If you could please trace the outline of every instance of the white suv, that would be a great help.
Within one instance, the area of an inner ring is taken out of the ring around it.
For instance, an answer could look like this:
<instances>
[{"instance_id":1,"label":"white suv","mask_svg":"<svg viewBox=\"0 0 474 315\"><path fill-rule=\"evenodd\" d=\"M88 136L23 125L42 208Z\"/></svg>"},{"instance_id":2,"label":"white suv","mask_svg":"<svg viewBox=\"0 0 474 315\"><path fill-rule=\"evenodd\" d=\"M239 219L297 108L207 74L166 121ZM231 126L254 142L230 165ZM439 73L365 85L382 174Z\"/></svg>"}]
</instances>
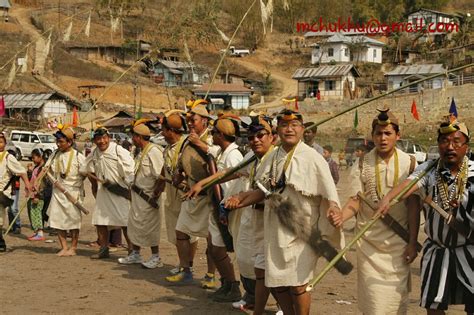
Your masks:
<instances>
[{"instance_id":1,"label":"white suv","mask_svg":"<svg viewBox=\"0 0 474 315\"><path fill-rule=\"evenodd\" d=\"M10 139L13 144L19 149L22 157L31 158L31 154L33 150L37 148L42 150L43 152L47 152L50 154L57 149L56 138L51 134L42 133L36 132L13 130L10 134Z\"/></svg>"}]
</instances>

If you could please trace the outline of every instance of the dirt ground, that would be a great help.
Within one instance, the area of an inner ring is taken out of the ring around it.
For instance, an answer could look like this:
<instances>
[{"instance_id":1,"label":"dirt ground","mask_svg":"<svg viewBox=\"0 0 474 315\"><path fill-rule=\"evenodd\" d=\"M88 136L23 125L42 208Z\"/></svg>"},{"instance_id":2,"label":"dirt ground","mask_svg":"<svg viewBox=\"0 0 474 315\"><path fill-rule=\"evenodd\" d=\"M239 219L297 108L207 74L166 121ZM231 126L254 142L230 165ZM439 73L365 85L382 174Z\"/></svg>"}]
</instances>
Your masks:
<instances>
[{"instance_id":1,"label":"dirt ground","mask_svg":"<svg viewBox=\"0 0 474 315\"><path fill-rule=\"evenodd\" d=\"M147 271L139 265L124 266L117 263L117 258L126 255L125 251L112 252L111 259L96 261L88 257L96 251L86 245L96 239L95 229L91 224L91 215L83 217L83 227L81 231L78 257L59 257L55 255L59 246L56 238L48 236L54 243L30 242L25 238L31 234L26 211L21 214L22 235L8 235L6 239L9 249L7 253L0 254L0 314L51 314L61 313L76 314L80 313L95 314L133 313L138 314L237 314L242 312L233 310L229 304L216 303L207 298L209 292L199 287L198 280L193 286L181 287L174 287L167 284L164 279L168 272L177 262L177 256L174 248L166 240L166 232L164 226L161 233L160 253L165 267ZM358 313L357 304L356 270L347 276L343 276L332 270L316 287L312 295L312 314L351 314ZM418 305L418 298L420 290L420 279L419 258L412 264L413 282L410 298L409 314L422 314L426 313ZM200 240L198 253L195 262L195 278L201 278L206 271L205 240ZM341 173L341 182L338 186L341 200L345 200L344 192L347 185L347 170L343 169ZM92 210L95 203L87 183L85 207ZM275 314L276 306L272 299L267 307L269 314ZM353 235L348 231L353 225L350 221L346 228L346 238L350 239ZM355 264L355 254L352 250L347 257ZM461 314L462 308L457 307L449 314ZM319 260L318 269L322 268L327 262ZM145 249L143 253L146 258L150 255L149 249Z\"/></svg>"}]
</instances>

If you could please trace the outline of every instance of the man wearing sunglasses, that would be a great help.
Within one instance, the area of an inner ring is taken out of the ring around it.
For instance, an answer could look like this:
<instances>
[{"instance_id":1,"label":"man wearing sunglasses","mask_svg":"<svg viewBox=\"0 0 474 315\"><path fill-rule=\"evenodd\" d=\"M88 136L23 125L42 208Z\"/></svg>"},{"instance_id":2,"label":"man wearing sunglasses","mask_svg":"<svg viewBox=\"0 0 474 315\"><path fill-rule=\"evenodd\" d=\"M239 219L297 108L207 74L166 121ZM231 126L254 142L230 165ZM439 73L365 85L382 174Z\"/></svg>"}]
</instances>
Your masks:
<instances>
[{"instance_id":1,"label":"man wearing sunglasses","mask_svg":"<svg viewBox=\"0 0 474 315\"><path fill-rule=\"evenodd\" d=\"M470 134L465 124L455 120L442 123L439 128L437 141L440 157L435 166L411 189L405 194L405 198L418 190L424 200L425 232L428 237L423 246L423 256L421 260L421 276L422 282L420 306L427 308L427 314L444 314L450 304L463 304L468 315L474 313L474 215L472 207L474 200L474 158L469 149ZM383 214L388 213L390 200L406 187L416 176L430 165L433 161L428 161L418 167L412 175L384 197L377 210Z\"/></svg>"},{"instance_id":2,"label":"man wearing sunglasses","mask_svg":"<svg viewBox=\"0 0 474 315\"><path fill-rule=\"evenodd\" d=\"M327 163L320 154L314 154L314 150L302 142L304 128L302 114L289 110L284 110L277 117L277 132L281 142L281 146L271 152L259 168L255 177L257 186L262 188L230 197L226 202L226 207L230 209L236 209L263 202L267 196L271 196L265 203L263 218L264 228L265 285L274 291L284 314L310 314L311 297L306 290L306 285L313 276L316 263L319 256L314 252L309 243L296 234L305 226L287 228L278 216L288 214L286 221L289 224L297 221L318 231L333 247L340 248L342 232L332 227L326 217L334 211L339 211L339 200L334 182ZM278 194L283 202L278 202Z\"/></svg>"}]
</instances>

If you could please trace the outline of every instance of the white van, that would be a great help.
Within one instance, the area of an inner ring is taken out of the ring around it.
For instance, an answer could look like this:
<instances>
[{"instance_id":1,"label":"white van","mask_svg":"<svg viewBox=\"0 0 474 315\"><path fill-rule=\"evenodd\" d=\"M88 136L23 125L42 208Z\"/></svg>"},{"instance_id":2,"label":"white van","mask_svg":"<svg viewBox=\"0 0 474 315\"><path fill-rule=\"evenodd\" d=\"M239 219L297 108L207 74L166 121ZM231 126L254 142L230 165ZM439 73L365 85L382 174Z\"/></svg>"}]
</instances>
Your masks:
<instances>
[{"instance_id":1,"label":"white van","mask_svg":"<svg viewBox=\"0 0 474 315\"><path fill-rule=\"evenodd\" d=\"M48 152L50 154L57 149L56 138L51 134L36 132L25 131L17 130L13 130L10 134L10 139L13 144L19 149L22 157L31 158L31 154L34 149L39 148L44 152Z\"/></svg>"}]
</instances>

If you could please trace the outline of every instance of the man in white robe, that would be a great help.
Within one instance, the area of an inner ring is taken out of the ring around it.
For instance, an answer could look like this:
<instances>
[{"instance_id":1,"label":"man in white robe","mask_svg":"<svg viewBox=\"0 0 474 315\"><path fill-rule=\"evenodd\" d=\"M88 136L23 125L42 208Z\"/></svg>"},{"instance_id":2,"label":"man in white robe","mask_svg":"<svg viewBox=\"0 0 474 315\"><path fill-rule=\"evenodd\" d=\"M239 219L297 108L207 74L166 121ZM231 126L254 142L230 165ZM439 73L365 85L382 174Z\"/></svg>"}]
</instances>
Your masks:
<instances>
[{"instance_id":1,"label":"man in white robe","mask_svg":"<svg viewBox=\"0 0 474 315\"><path fill-rule=\"evenodd\" d=\"M127 224L130 207L130 193L129 186L133 180L134 172L134 162L129 151L114 142L111 142L109 133L107 129L103 127L99 127L94 132L93 138L96 148L88 155L82 172L87 173L92 184L93 193L96 198L95 208L92 219L92 224L96 226L98 235L98 242L100 246L99 252L91 257L93 259L103 259L109 257L109 230L117 227L122 229L129 245L129 250L131 250L127 234Z\"/></svg>"},{"instance_id":2,"label":"man in white robe","mask_svg":"<svg viewBox=\"0 0 474 315\"><path fill-rule=\"evenodd\" d=\"M269 190L280 195L282 199L290 202L293 208L285 210L293 216L291 221L297 220L309 227L317 228L323 238L339 249L342 244L342 233L330 225L327 216L334 211L339 211L339 202L337 192L327 163L321 155L314 154L314 150L301 141L304 130L302 116L298 113L285 109L278 117L277 131L282 145L270 153L257 172L256 179ZM319 256L312 248L308 242L285 227L278 217L278 211L283 211L272 197L265 201L264 219L265 285L270 288L274 288L279 303L284 314L310 314L311 297L306 290L306 285L313 276L316 263ZM256 190L230 197L226 202L226 207L233 209L243 207L263 201L266 194L261 190ZM295 227L295 231L302 227Z\"/></svg>"},{"instance_id":3,"label":"man in white robe","mask_svg":"<svg viewBox=\"0 0 474 315\"><path fill-rule=\"evenodd\" d=\"M363 314L406 314L409 300L410 284L410 264L417 256L416 246L417 242L419 219L419 203L414 195L408 206L416 208L409 212L406 204L400 203L394 206L391 215L405 230L409 229L410 240L408 244L386 224L380 220L373 225L357 243L356 247L358 282L357 280L358 307ZM364 156L363 160L353 166L351 173L351 191L348 196L352 196L343 208L340 214L334 213L330 219L337 227L341 226L342 222L356 215L356 230L362 229L371 220L375 211L357 197L357 193L361 192L375 204L394 187L405 179L414 169L417 161L404 152L396 148L396 142L400 137L398 119L390 112L384 109L375 118L372 123L372 137L376 147Z\"/></svg>"},{"instance_id":4,"label":"man in white robe","mask_svg":"<svg viewBox=\"0 0 474 315\"><path fill-rule=\"evenodd\" d=\"M161 227L161 214L159 207L158 192L159 194L158 183L160 174L163 167L163 152L155 145L150 142L150 130L145 124L137 122L133 127L133 133L132 140L135 146L141 149L140 153L135 160L135 176L132 184L131 205L131 209L129 214L127 230L129 238L133 246L133 251L126 257L118 259L119 263L124 264L129 264L140 263L145 267L151 269L163 266L159 254L159 246ZM148 261L143 262L140 252L141 247L151 247L152 255Z\"/></svg>"},{"instance_id":5,"label":"man in white robe","mask_svg":"<svg viewBox=\"0 0 474 315\"><path fill-rule=\"evenodd\" d=\"M61 129L55 133L56 141L58 149L50 158L46 164L45 168L48 168L53 176L66 190L72 197L81 203L84 197L84 189L83 184L85 177L79 170L85 161L84 155L73 148L75 133L71 127L61 126ZM59 256L75 256L78 244L79 232L81 225L82 213L66 196L60 189L53 185L52 196L48 209L49 223L50 227L58 230L58 237L62 250L56 254ZM67 241L67 231L70 231L72 240L70 249L68 248Z\"/></svg>"},{"instance_id":6,"label":"man in white robe","mask_svg":"<svg viewBox=\"0 0 474 315\"><path fill-rule=\"evenodd\" d=\"M11 178L14 176L20 176L24 182L26 190L29 191L30 187L26 170L15 157L5 150L6 144L6 138L2 131L0 134L0 191L2 195L0 199L0 252L6 251L6 244L3 238L3 227L6 207L13 202L13 196L11 195L12 185L13 184Z\"/></svg>"}]
</instances>

